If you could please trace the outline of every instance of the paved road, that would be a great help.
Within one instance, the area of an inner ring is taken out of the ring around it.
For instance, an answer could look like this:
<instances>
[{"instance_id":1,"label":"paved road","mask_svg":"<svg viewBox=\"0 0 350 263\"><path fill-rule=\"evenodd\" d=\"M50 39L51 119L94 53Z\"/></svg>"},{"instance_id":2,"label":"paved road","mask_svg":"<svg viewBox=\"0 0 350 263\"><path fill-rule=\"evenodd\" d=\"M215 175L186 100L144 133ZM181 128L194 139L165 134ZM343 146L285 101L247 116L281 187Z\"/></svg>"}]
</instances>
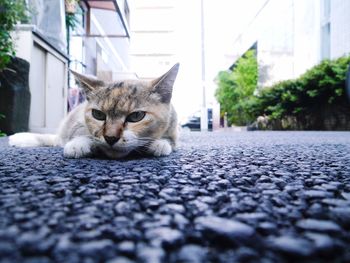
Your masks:
<instances>
[{"instance_id":1,"label":"paved road","mask_svg":"<svg viewBox=\"0 0 350 263\"><path fill-rule=\"evenodd\" d=\"M251 132L233 133L218 132L205 134L195 133L184 134L178 151L166 158L139 158L120 161L87 159L73 160L63 158L61 148L18 149L7 147L4 139L0 143L0 262L107 262L111 263L148 262L319 262L350 262L350 133L322 132Z\"/></svg>"}]
</instances>

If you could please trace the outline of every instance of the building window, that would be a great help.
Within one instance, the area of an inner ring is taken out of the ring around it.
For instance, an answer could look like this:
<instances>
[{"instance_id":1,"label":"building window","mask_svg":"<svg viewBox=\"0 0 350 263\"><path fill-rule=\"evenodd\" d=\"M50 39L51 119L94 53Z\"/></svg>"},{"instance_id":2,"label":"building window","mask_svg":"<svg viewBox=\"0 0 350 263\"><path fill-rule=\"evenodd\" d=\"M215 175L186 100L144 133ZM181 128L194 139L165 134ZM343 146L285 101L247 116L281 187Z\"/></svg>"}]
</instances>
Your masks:
<instances>
[{"instance_id":1,"label":"building window","mask_svg":"<svg viewBox=\"0 0 350 263\"><path fill-rule=\"evenodd\" d=\"M130 25L130 12L129 7L126 1L124 3L124 13L128 26Z\"/></svg>"},{"instance_id":2,"label":"building window","mask_svg":"<svg viewBox=\"0 0 350 263\"><path fill-rule=\"evenodd\" d=\"M331 47L330 33L331 29L330 21L331 11L331 1L329 0L322 0L321 3L321 60L325 59L329 59L331 55L330 53Z\"/></svg>"},{"instance_id":3,"label":"building window","mask_svg":"<svg viewBox=\"0 0 350 263\"><path fill-rule=\"evenodd\" d=\"M325 59L329 59L330 57L330 23L326 23L328 24L323 25L321 29L321 60Z\"/></svg>"},{"instance_id":4,"label":"building window","mask_svg":"<svg viewBox=\"0 0 350 263\"><path fill-rule=\"evenodd\" d=\"M330 0L322 0L321 11L321 16L323 21L325 22L329 22L331 9L331 5Z\"/></svg>"}]
</instances>

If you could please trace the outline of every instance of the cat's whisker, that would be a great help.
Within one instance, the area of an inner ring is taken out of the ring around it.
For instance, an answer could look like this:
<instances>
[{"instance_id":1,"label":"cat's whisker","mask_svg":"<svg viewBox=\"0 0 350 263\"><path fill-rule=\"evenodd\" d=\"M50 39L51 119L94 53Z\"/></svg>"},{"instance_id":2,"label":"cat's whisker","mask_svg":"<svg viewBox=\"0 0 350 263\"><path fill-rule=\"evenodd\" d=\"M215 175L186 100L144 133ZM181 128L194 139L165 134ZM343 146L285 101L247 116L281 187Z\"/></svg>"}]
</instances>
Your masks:
<instances>
[{"instance_id":1,"label":"cat's whisker","mask_svg":"<svg viewBox=\"0 0 350 263\"><path fill-rule=\"evenodd\" d=\"M130 146L127 146L119 145L115 147L118 149L130 149ZM112 149L114 149L113 146Z\"/></svg>"},{"instance_id":2,"label":"cat's whisker","mask_svg":"<svg viewBox=\"0 0 350 263\"><path fill-rule=\"evenodd\" d=\"M142 141L142 140L147 141L152 141L156 140L156 139L149 137L139 137L141 138L137 138L137 140Z\"/></svg>"},{"instance_id":3,"label":"cat's whisker","mask_svg":"<svg viewBox=\"0 0 350 263\"><path fill-rule=\"evenodd\" d=\"M140 154L148 154L149 153L146 149L142 148L138 148L134 150L136 152Z\"/></svg>"}]
</instances>

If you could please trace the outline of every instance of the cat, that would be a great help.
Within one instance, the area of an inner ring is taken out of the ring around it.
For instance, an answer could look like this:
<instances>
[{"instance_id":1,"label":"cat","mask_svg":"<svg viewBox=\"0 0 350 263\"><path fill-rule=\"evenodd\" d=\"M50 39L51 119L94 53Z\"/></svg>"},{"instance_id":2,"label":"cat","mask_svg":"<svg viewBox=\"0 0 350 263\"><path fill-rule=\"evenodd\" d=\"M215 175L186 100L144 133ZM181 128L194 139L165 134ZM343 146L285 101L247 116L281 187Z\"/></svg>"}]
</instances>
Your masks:
<instances>
[{"instance_id":1,"label":"cat","mask_svg":"<svg viewBox=\"0 0 350 263\"><path fill-rule=\"evenodd\" d=\"M123 158L135 151L146 155L161 156L167 156L175 149L178 136L177 115L171 102L173 87L179 68L179 64L175 64L169 71L160 77L151 81L130 80L108 83L98 79L72 71L78 84L86 96L86 101L75 108L64 118L56 135L28 133L18 133L9 137L10 146L25 147L50 146L63 146L63 156L69 158L99 157L101 154L107 158L116 159Z\"/></svg>"}]
</instances>

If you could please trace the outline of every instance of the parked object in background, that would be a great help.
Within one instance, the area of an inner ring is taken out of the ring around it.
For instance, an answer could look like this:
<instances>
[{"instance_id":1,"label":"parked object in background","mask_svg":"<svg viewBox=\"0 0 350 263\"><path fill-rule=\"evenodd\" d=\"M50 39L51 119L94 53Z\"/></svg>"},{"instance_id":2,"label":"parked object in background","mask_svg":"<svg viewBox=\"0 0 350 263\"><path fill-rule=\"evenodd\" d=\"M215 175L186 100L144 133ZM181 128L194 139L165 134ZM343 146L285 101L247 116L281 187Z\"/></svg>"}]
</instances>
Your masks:
<instances>
[{"instance_id":1,"label":"parked object in background","mask_svg":"<svg viewBox=\"0 0 350 263\"><path fill-rule=\"evenodd\" d=\"M259 126L260 125L264 127L266 127L268 123L269 118L267 117L269 116L263 115L265 116L260 116L257 118L257 122Z\"/></svg>"},{"instance_id":2,"label":"parked object in background","mask_svg":"<svg viewBox=\"0 0 350 263\"><path fill-rule=\"evenodd\" d=\"M180 126L184 129L189 129L192 131L199 131L201 130L200 125L201 117L201 112L199 111L197 112L188 118L188 120L183 124ZM213 124L212 109L208 109L208 130L211 131L212 131L213 127Z\"/></svg>"},{"instance_id":3,"label":"parked object in background","mask_svg":"<svg viewBox=\"0 0 350 263\"><path fill-rule=\"evenodd\" d=\"M252 123L253 124L247 126L247 130L249 131L262 130L267 130L269 129L268 124L269 126L269 117L264 114L263 116L259 116L256 120L256 121Z\"/></svg>"},{"instance_id":4,"label":"parked object in background","mask_svg":"<svg viewBox=\"0 0 350 263\"><path fill-rule=\"evenodd\" d=\"M4 118L0 118L0 130L9 135L18 132L28 131L30 100L31 98L29 88L29 70L30 66L28 62L22 59L14 57L7 66L7 68L0 72L0 113L6 117Z\"/></svg>"}]
</instances>

